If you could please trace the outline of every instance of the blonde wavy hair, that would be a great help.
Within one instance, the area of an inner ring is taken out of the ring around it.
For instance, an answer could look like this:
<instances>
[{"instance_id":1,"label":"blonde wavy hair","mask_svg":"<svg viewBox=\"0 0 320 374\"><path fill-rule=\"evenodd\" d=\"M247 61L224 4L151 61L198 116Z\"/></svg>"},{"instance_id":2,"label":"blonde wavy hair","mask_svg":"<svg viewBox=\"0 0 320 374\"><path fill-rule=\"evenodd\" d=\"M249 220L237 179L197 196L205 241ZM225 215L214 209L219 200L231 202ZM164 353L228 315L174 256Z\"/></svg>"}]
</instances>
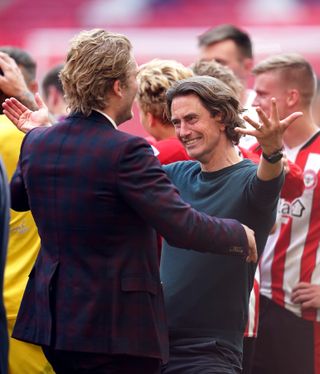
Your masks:
<instances>
[{"instance_id":1,"label":"blonde wavy hair","mask_svg":"<svg viewBox=\"0 0 320 374\"><path fill-rule=\"evenodd\" d=\"M60 77L63 87L66 101L71 112L81 112L88 117L91 113L92 109L104 110L106 108L108 92L112 89L114 83L117 79L125 86L133 63L132 46L128 38L120 34L108 32L102 29L92 29L94 30L80 32L76 37L71 40L71 46L67 56L64 68L61 70Z\"/></svg>"},{"instance_id":2,"label":"blonde wavy hair","mask_svg":"<svg viewBox=\"0 0 320 374\"><path fill-rule=\"evenodd\" d=\"M166 91L177 81L193 76L192 70L182 64L174 60L168 60L154 59L149 62L140 66L137 78L138 84L137 100L141 109L144 113L150 113L160 120L165 125L171 125L171 120L167 117L166 102Z\"/></svg>"},{"instance_id":3,"label":"blonde wavy hair","mask_svg":"<svg viewBox=\"0 0 320 374\"><path fill-rule=\"evenodd\" d=\"M214 60L207 61L201 60L191 65L191 69L193 70L194 74L200 76L204 76L204 75L213 77L218 79L225 83L232 90L236 96L238 100L240 100L241 94L244 88L240 81L235 75L231 69L226 66L222 65Z\"/></svg>"}]
</instances>

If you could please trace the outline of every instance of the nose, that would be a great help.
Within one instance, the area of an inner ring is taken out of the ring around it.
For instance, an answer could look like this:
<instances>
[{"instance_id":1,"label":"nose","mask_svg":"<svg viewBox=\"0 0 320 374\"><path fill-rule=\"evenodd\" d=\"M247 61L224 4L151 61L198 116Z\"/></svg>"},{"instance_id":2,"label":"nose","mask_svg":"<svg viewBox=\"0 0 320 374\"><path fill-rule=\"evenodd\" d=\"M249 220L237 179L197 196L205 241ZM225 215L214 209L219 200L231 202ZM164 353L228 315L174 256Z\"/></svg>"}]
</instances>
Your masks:
<instances>
[{"instance_id":1,"label":"nose","mask_svg":"<svg viewBox=\"0 0 320 374\"><path fill-rule=\"evenodd\" d=\"M252 104L253 108L254 107L260 106L260 100L258 95L256 95Z\"/></svg>"},{"instance_id":2,"label":"nose","mask_svg":"<svg viewBox=\"0 0 320 374\"><path fill-rule=\"evenodd\" d=\"M179 132L179 136L182 137L186 137L190 135L191 133L191 131L188 126L186 122L184 121L182 121L180 125Z\"/></svg>"}]
</instances>

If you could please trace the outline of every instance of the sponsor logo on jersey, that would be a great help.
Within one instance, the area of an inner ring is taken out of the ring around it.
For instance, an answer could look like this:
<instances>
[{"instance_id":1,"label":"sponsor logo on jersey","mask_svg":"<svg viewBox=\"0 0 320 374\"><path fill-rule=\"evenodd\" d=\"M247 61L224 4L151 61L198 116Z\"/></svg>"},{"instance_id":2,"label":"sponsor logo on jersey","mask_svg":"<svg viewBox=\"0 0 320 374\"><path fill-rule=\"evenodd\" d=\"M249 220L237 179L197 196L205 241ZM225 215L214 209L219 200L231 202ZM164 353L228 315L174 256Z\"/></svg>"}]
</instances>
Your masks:
<instances>
[{"instance_id":1,"label":"sponsor logo on jersey","mask_svg":"<svg viewBox=\"0 0 320 374\"><path fill-rule=\"evenodd\" d=\"M299 198L297 199L296 199L291 203L287 201L283 200L282 199L282 203L279 206L279 211L282 215L287 216L297 217L300 218L302 217L305 210L306 209L301 200Z\"/></svg>"}]
</instances>

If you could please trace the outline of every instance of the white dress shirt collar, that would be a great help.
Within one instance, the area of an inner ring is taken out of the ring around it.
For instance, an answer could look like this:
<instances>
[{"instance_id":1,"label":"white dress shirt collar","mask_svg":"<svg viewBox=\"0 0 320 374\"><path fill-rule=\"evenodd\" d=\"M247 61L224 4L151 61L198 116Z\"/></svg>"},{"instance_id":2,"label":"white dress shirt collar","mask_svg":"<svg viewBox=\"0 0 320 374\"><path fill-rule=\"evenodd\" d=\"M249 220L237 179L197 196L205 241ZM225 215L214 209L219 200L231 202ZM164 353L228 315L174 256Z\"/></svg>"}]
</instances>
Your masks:
<instances>
[{"instance_id":1,"label":"white dress shirt collar","mask_svg":"<svg viewBox=\"0 0 320 374\"><path fill-rule=\"evenodd\" d=\"M97 112L101 114L107 118L111 123L115 129L117 129L117 125L113 119L108 115L100 110L96 109L93 109Z\"/></svg>"}]
</instances>

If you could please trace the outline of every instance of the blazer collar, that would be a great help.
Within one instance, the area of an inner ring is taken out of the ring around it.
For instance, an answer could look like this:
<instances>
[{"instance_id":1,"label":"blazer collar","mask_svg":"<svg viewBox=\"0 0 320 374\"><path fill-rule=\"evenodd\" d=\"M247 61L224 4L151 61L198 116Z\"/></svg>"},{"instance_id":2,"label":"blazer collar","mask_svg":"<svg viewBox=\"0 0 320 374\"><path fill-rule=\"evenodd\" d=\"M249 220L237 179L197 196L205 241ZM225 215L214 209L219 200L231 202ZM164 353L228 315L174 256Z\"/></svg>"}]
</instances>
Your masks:
<instances>
[{"instance_id":1,"label":"blazer collar","mask_svg":"<svg viewBox=\"0 0 320 374\"><path fill-rule=\"evenodd\" d=\"M95 110L93 110L89 116L85 116L83 113L79 112L72 113L68 116L71 120L73 118L77 118L83 121L95 122L101 124L106 125L109 127L115 128L113 122L110 117L100 113Z\"/></svg>"},{"instance_id":2,"label":"blazer collar","mask_svg":"<svg viewBox=\"0 0 320 374\"><path fill-rule=\"evenodd\" d=\"M93 110L99 113L108 119L114 127L116 130L117 128L117 124L115 122L110 116L103 112L97 109L95 109Z\"/></svg>"}]
</instances>

